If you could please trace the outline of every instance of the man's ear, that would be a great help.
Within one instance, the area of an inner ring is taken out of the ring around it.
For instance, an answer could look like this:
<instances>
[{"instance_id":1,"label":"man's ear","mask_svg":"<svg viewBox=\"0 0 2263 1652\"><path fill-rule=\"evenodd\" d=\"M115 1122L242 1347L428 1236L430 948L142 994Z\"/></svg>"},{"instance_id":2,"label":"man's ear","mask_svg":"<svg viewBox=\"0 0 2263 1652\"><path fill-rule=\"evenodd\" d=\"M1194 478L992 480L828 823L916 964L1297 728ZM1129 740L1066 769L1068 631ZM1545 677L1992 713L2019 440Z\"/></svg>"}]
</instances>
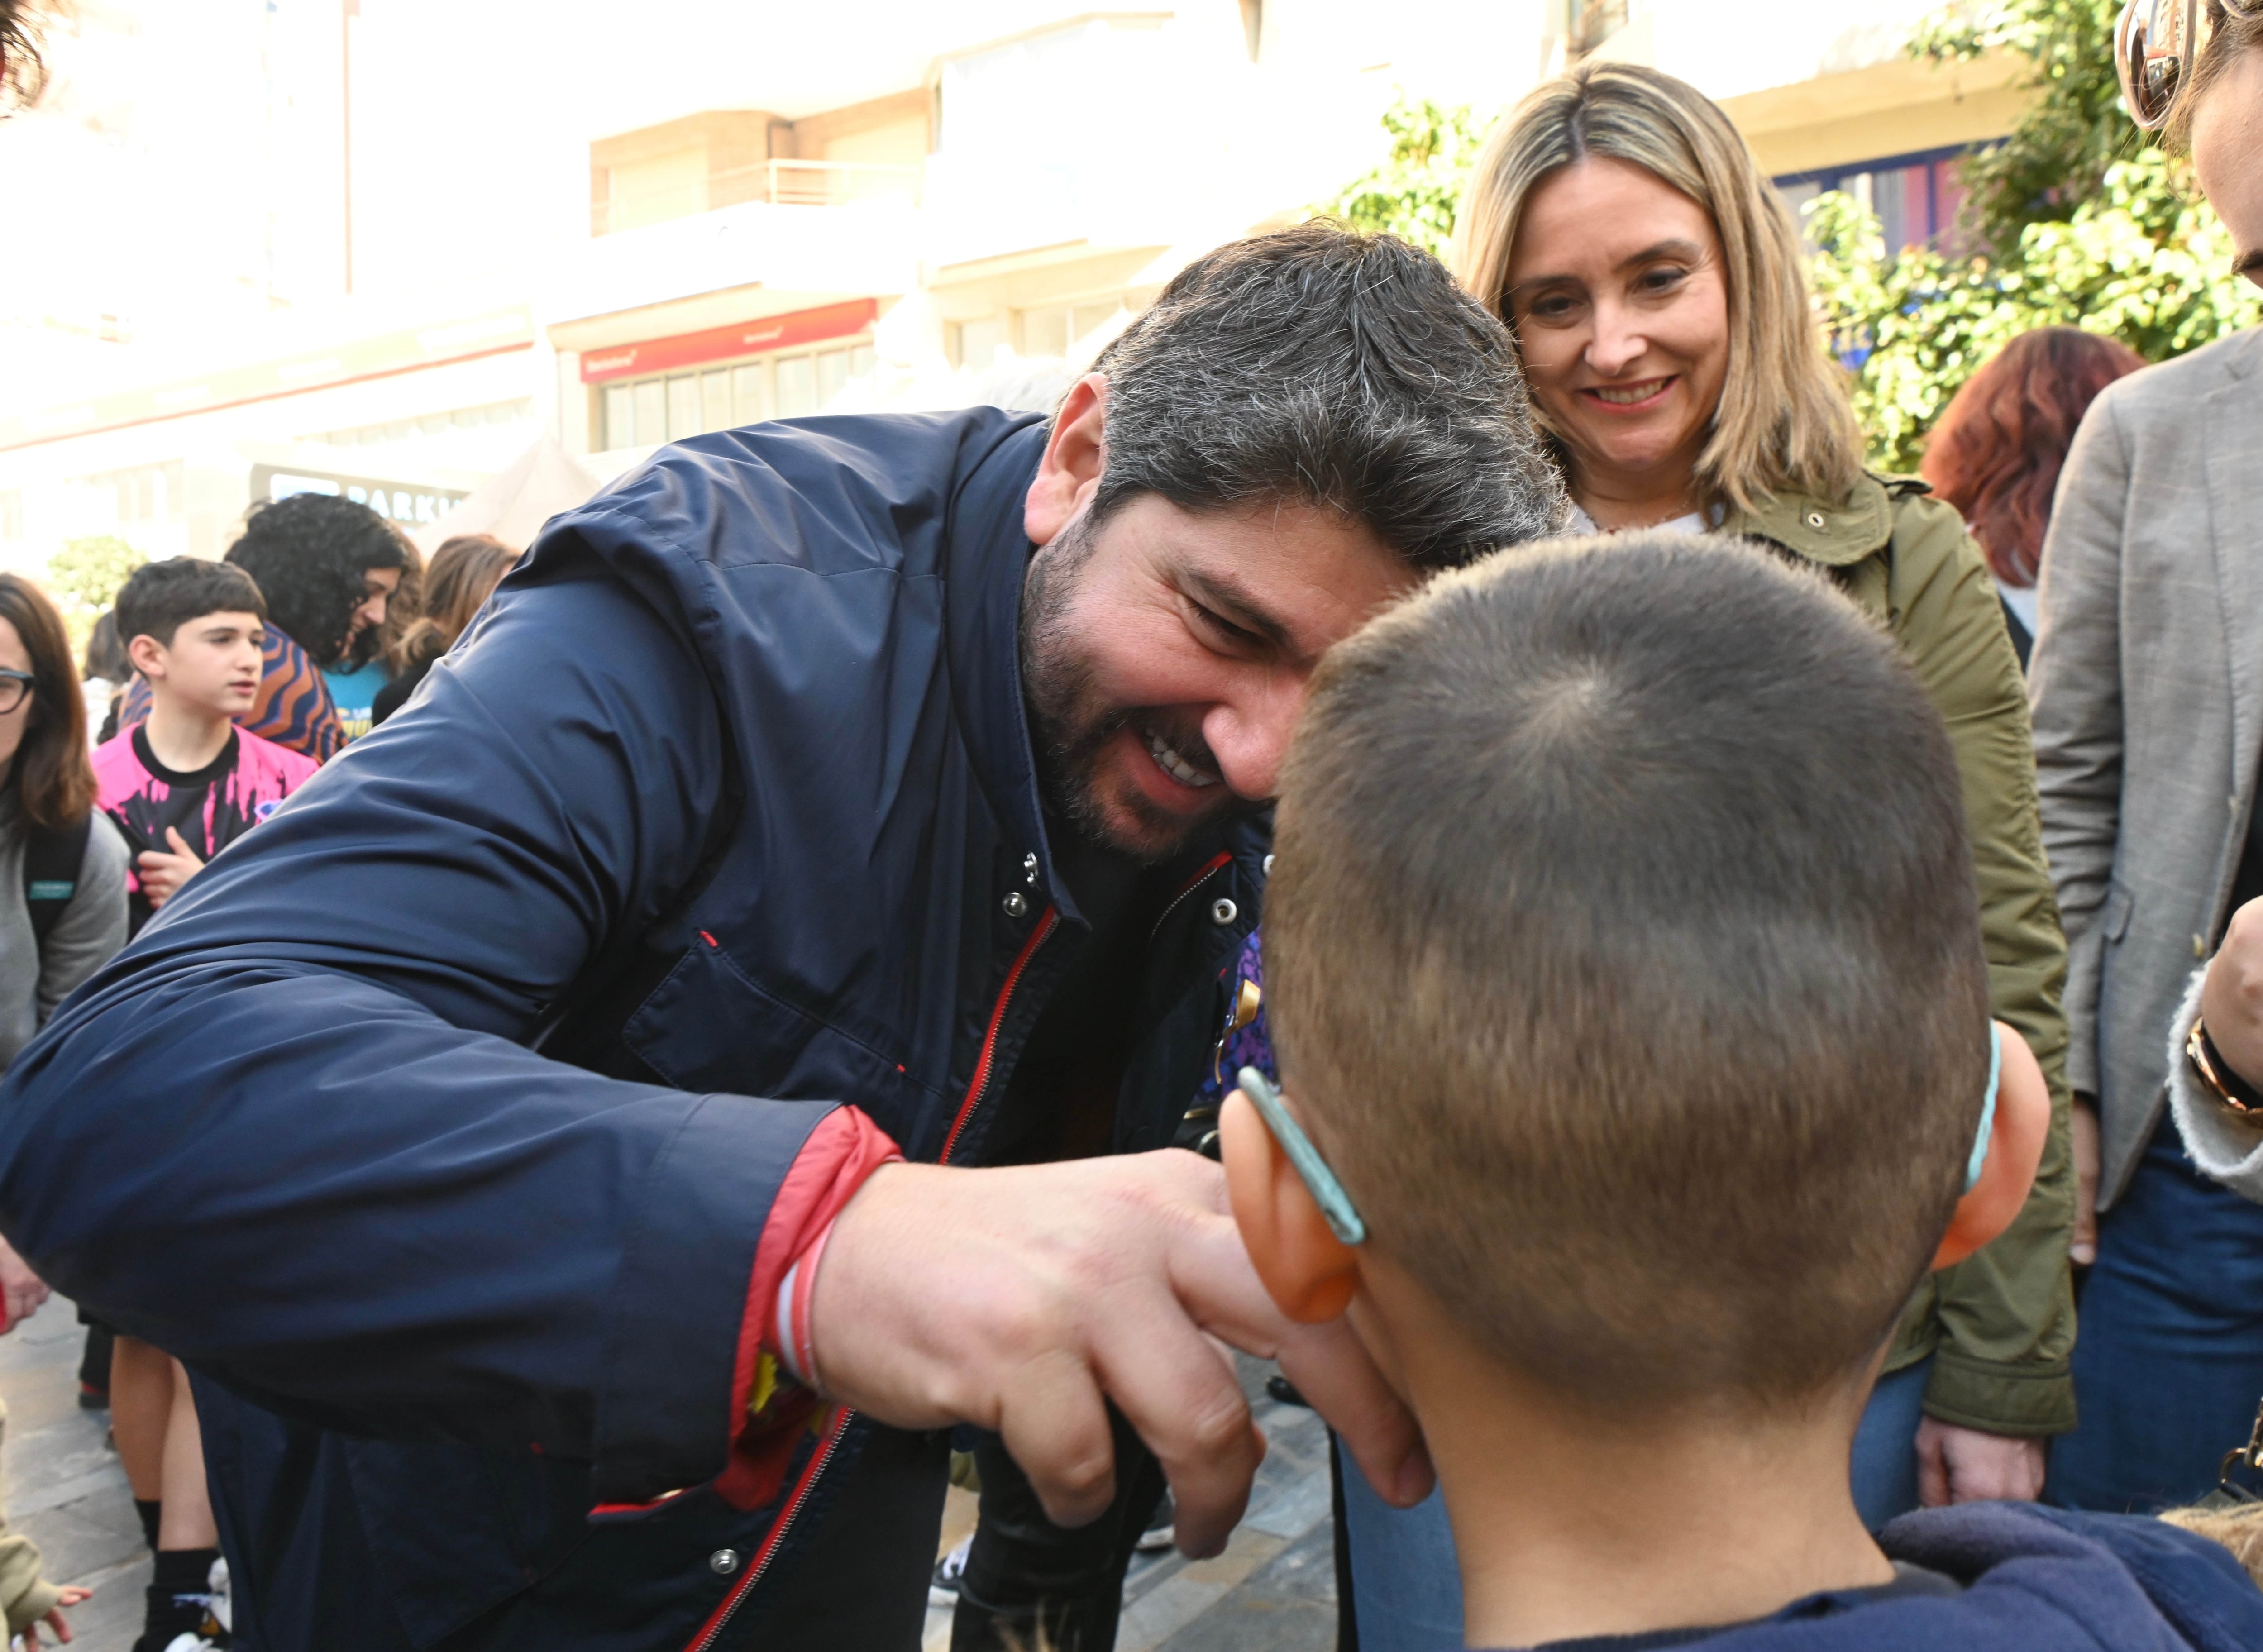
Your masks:
<instances>
[{"instance_id":1,"label":"man's ear","mask_svg":"<svg viewBox=\"0 0 2263 1652\"><path fill-rule=\"evenodd\" d=\"M138 634L129 641L127 650L131 663L144 677L154 679L163 677L167 650L155 637L145 633Z\"/></svg>"},{"instance_id":2,"label":"man's ear","mask_svg":"<svg viewBox=\"0 0 2263 1652\"><path fill-rule=\"evenodd\" d=\"M2052 1102L2040 1065L2022 1037L2007 1025L1998 1023L2003 1054L1997 1104L1987 1156L1978 1181L1959 1201L1933 1261L1932 1267L1939 1270L1965 1259L2003 1232L2021 1210L2034 1181L2051 1123Z\"/></svg>"},{"instance_id":3,"label":"man's ear","mask_svg":"<svg viewBox=\"0 0 2263 1652\"><path fill-rule=\"evenodd\" d=\"M1219 1119L1220 1148L1233 1213L1257 1273L1276 1306L1292 1321L1314 1324L1338 1317L1348 1305L1360 1282L1356 1251L1335 1237L1299 1175L1247 1098L1238 1089L1226 1097Z\"/></svg>"},{"instance_id":4,"label":"man's ear","mask_svg":"<svg viewBox=\"0 0 2263 1652\"><path fill-rule=\"evenodd\" d=\"M1030 486L1025 500L1025 533L1031 544L1048 545L1088 504L1097 487L1104 460L1104 413L1107 383L1104 374L1087 373L1071 388L1057 412L1038 475Z\"/></svg>"}]
</instances>

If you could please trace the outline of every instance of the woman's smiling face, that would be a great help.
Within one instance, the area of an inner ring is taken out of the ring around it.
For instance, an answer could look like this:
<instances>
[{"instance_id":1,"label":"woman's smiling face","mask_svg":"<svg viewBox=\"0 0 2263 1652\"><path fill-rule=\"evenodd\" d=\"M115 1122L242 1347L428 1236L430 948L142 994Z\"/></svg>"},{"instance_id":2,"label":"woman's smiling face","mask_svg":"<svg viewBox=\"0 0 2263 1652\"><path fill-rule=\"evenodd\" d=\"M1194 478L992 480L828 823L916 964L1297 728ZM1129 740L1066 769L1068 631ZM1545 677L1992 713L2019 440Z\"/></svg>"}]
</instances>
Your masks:
<instances>
[{"instance_id":1,"label":"woman's smiling face","mask_svg":"<svg viewBox=\"0 0 2263 1652\"><path fill-rule=\"evenodd\" d=\"M1634 500L1687 492L1722 393L1729 352L1728 294L1718 230L1705 208L1639 166L1613 158L1591 157L1552 173L1529 194L1521 214L1508 269L1507 317L1518 339L1530 389L1569 451L1575 494Z\"/></svg>"}]
</instances>

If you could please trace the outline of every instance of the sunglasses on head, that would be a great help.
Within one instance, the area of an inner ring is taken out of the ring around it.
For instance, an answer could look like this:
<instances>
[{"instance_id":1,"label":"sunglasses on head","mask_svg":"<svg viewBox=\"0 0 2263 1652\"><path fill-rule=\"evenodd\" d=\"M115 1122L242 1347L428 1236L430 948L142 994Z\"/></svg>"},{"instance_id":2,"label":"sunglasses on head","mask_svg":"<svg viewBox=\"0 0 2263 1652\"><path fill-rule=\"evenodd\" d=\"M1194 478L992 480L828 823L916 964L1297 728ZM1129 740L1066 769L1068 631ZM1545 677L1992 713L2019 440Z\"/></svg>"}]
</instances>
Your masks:
<instances>
[{"instance_id":1,"label":"sunglasses on head","mask_svg":"<svg viewBox=\"0 0 2263 1652\"><path fill-rule=\"evenodd\" d=\"M2117 72L2125 105L2136 126L2148 132L2160 129L2169 120L2180 89L2187 83L2205 41L2210 11L2201 0L2127 0L2115 30L2115 51ZM2228 16L2246 18L2263 11L2263 0L2213 0Z\"/></svg>"}]
</instances>

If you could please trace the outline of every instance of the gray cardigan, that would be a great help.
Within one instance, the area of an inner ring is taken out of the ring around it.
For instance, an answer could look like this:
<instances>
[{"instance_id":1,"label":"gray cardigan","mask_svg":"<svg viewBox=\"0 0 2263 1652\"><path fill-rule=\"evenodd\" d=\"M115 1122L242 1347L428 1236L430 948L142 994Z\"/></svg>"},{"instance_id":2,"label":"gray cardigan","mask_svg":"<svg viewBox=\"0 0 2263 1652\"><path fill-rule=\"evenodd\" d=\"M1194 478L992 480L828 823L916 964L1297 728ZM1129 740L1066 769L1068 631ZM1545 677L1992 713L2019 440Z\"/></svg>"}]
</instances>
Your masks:
<instances>
[{"instance_id":1,"label":"gray cardigan","mask_svg":"<svg viewBox=\"0 0 2263 1652\"><path fill-rule=\"evenodd\" d=\"M2118 1199L2158 1119L2171 1069L2167 1043L2181 998L2221 927L2245 837L2263 747L2263 330L2250 330L2116 382L2093 402L2076 438L2060 482L2045 551L2030 689L2042 829L2071 954L2065 998L2070 1087L2098 1098L2102 1125L2101 1209Z\"/></svg>"},{"instance_id":2,"label":"gray cardigan","mask_svg":"<svg viewBox=\"0 0 2263 1652\"><path fill-rule=\"evenodd\" d=\"M25 842L14 788L0 785L0 1070L10 1064L64 996L122 947L127 937L127 844L102 811L95 811L76 892L41 950L35 941L24 896L23 858Z\"/></svg>"}]
</instances>

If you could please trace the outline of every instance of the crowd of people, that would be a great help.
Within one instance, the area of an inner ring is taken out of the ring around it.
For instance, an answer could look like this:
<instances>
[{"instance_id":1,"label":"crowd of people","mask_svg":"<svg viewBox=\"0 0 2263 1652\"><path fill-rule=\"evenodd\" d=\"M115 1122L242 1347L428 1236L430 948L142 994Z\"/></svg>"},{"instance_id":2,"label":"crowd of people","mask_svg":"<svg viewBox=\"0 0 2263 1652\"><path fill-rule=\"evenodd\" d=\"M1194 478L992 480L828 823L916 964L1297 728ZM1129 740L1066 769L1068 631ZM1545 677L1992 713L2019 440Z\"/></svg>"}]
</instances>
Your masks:
<instances>
[{"instance_id":1,"label":"crowd of people","mask_svg":"<svg viewBox=\"0 0 2263 1652\"><path fill-rule=\"evenodd\" d=\"M1920 477L1881 474L1815 323L1797 222L1720 107L1658 70L1593 62L1526 96L1490 135L1462 204L1456 264L1317 222L1195 260L1043 418L997 410L762 425L676 444L518 553L484 537L418 554L362 506L312 495L256 507L227 557L139 569L75 666L61 619L31 581L0 576L0 1221L9 1322L67 1289L156 1561L140 1649L915 1644L953 1444L980 1469L976 1530L936 1571L959 1649L1111 1647L1129 1560L1162 1513L1189 1554L1222 1545L1262 1444L1204 1332L1269 1358L1334 1429L1340 1644L1385 1652L1544 1646L2255 1648L2262 1635L2263 1134L2263 331L2158 364L2078 328L2023 335L1971 374L1934 427ZM2174 126L2250 276L2263 283L2263 11L2211 0L2205 47L2124 63L2132 112ZM30 1644L74 1602L1 1536L0 1605Z\"/></svg>"},{"instance_id":2,"label":"crowd of people","mask_svg":"<svg viewBox=\"0 0 2263 1652\"><path fill-rule=\"evenodd\" d=\"M0 920L11 925L0 963L0 1068L10 1062L64 997L110 959L213 858L268 816L348 742L399 708L515 562L517 553L486 534L447 539L425 567L414 546L364 504L307 494L256 509L223 562L182 556L140 567L95 624L76 666L61 616L33 581L0 574ZM89 1332L79 1378L83 1405L111 1412L112 1437L155 1565L141 1645L148 1651L226 1643L230 1594L209 1498L200 1433L186 1371L166 1351L82 1311ZM35 1549L18 1534L0 1539L0 1603L11 1633L67 1632L60 1612L85 1595L44 1581ZM9 1328L44 1301L47 1287L0 1239Z\"/></svg>"}]
</instances>

